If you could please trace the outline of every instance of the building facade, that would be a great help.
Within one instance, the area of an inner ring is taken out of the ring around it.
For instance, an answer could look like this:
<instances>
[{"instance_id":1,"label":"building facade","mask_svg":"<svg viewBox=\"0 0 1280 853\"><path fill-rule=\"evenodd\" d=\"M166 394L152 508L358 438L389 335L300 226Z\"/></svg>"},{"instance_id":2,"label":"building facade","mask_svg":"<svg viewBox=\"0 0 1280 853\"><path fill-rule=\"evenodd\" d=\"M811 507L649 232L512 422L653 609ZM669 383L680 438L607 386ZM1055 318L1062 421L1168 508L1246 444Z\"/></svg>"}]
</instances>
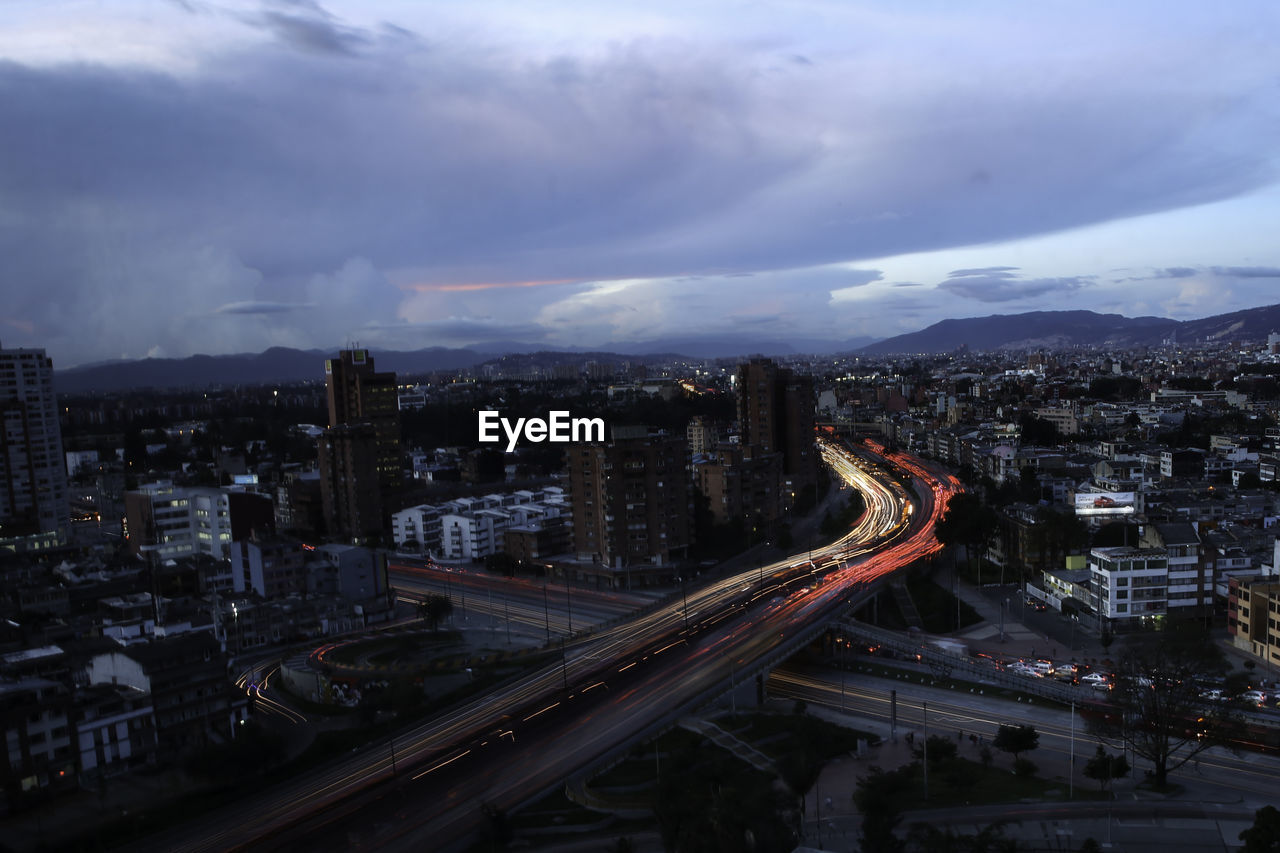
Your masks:
<instances>
[{"instance_id":1,"label":"building facade","mask_svg":"<svg viewBox=\"0 0 1280 853\"><path fill-rule=\"evenodd\" d=\"M1234 624L1229 625L1229 631L1233 645L1238 649L1259 659L1271 666L1280 666L1280 580L1273 576L1264 578L1232 580L1232 593L1235 600Z\"/></svg>"},{"instance_id":2,"label":"building facade","mask_svg":"<svg viewBox=\"0 0 1280 853\"><path fill-rule=\"evenodd\" d=\"M1169 557L1163 548L1104 547L1092 549L1089 559L1091 602L1100 620L1100 627L1121 630L1143 627L1153 627L1168 613Z\"/></svg>"},{"instance_id":3,"label":"building facade","mask_svg":"<svg viewBox=\"0 0 1280 853\"><path fill-rule=\"evenodd\" d=\"M782 454L782 492L789 505L808 488L817 488L818 458L814 440L815 409L812 377L800 375L767 359L756 358L739 365L737 377L738 411L742 445L750 448L753 455Z\"/></svg>"},{"instance_id":4,"label":"building facade","mask_svg":"<svg viewBox=\"0 0 1280 853\"><path fill-rule=\"evenodd\" d=\"M66 472L51 361L42 349L0 349L0 550L35 551L64 544L69 534L69 509Z\"/></svg>"},{"instance_id":5,"label":"building facade","mask_svg":"<svg viewBox=\"0 0 1280 853\"><path fill-rule=\"evenodd\" d=\"M686 439L637 428L615 428L611 441L572 446L566 453L569 465L575 550L580 558L617 570L644 565L666 565L684 556L692 542L691 522L692 510L687 470L688 462Z\"/></svg>"}]
</instances>

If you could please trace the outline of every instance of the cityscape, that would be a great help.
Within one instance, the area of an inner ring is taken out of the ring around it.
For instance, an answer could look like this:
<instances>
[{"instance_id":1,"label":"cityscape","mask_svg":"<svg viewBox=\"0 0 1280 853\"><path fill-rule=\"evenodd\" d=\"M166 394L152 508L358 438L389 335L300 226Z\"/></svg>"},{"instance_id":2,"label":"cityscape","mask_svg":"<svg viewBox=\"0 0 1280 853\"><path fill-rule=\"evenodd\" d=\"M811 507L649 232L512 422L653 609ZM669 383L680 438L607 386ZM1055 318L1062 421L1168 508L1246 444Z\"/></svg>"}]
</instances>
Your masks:
<instances>
[{"instance_id":1,"label":"cityscape","mask_svg":"<svg viewBox=\"0 0 1280 853\"><path fill-rule=\"evenodd\" d=\"M1263 851L1280 849L1280 259L1275 237L1276 10L1264 4L1075 10L842 3L528 5L264 0L130 1L109 5L14 3L0 46L0 232L6 259L0 345L0 851L300 850L932 853L936 851Z\"/></svg>"}]
</instances>

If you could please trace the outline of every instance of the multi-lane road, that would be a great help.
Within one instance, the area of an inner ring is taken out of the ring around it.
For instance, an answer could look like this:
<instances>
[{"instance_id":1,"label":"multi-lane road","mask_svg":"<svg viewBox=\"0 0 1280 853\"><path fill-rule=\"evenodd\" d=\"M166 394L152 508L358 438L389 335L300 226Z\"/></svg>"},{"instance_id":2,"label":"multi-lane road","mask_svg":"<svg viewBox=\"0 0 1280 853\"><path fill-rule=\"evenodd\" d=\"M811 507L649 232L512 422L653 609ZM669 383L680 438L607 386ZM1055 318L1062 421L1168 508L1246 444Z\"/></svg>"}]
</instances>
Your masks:
<instances>
[{"instance_id":1,"label":"multi-lane road","mask_svg":"<svg viewBox=\"0 0 1280 853\"><path fill-rule=\"evenodd\" d=\"M839 476L864 495L867 510L845 537L808 555L718 578L668 602L575 641L559 661L450 710L402 735L386 748L359 752L233 810L156 841L169 849L214 850L254 844L280 848L339 849L356 843L403 849L443 849L469 839L485 821L485 812L510 810L598 762L602 756L752 670L802 630L833 617L865 584L938 549L932 529L956 485L906 456L845 449L823 441L822 455Z\"/></svg>"}]
</instances>

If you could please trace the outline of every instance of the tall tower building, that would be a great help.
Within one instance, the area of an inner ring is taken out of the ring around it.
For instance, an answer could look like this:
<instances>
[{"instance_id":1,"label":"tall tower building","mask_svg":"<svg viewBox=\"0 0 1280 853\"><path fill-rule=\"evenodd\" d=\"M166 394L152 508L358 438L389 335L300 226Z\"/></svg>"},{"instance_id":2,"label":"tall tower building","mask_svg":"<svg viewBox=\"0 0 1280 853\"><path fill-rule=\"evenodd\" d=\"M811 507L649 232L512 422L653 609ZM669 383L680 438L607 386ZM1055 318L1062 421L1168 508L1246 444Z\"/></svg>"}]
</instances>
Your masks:
<instances>
[{"instance_id":1,"label":"tall tower building","mask_svg":"<svg viewBox=\"0 0 1280 853\"><path fill-rule=\"evenodd\" d=\"M330 426L319 439L319 460L322 502L329 535L345 539L365 539L379 535L389 526L389 513L399 508L395 505L401 486L400 426L395 372L376 372L373 358L364 349L342 350L338 358L326 360L325 367Z\"/></svg>"},{"instance_id":2,"label":"tall tower building","mask_svg":"<svg viewBox=\"0 0 1280 853\"><path fill-rule=\"evenodd\" d=\"M376 444L376 465L380 489L385 495L398 491L401 485L401 461L400 426L396 374L392 372L377 372L374 368L374 359L363 349L341 351L337 359L326 360L326 384L330 427L359 424L368 424L373 426Z\"/></svg>"},{"instance_id":3,"label":"tall tower building","mask_svg":"<svg viewBox=\"0 0 1280 853\"><path fill-rule=\"evenodd\" d=\"M690 494L687 470L688 456L685 438L649 433L645 428L615 428L609 442L574 445L568 451L575 550L583 558L591 558L612 569L667 565L686 554L692 539Z\"/></svg>"},{"instance_id":4,"label":"tall tower building","mask_svg":"<svg viewBox=\"0 0 1280 853\"><path fill-rule=\"evenodd\" d=\"M0 349L0 550L34 551L66 543L69 531L69 510L65 467L51 361L42 349Z\"/></svg>"},{"instance_id":5,"label":"tall tower building","mask_svg":"<svg viewBox=\"0 0 1280 853\"><path fill-rule=\"evenodd\" d=\"M812 378L798 374L768 359L754 358L739 366L737 379L738 407L742 444L749 448L752 456L773 453L782 453L783 497L789 506L808 487L817 485L817 454L814 436L814 398Z\"/></svg>"}]
</instances>

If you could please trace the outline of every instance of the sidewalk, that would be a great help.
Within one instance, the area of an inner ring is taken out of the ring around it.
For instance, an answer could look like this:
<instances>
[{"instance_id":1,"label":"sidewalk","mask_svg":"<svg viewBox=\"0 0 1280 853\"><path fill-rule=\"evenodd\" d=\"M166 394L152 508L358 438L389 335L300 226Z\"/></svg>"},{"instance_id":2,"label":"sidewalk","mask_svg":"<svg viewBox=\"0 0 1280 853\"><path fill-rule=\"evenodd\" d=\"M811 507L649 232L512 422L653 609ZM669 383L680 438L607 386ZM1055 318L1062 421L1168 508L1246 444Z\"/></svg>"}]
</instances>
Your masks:
<instances>
[{"instance_id":1,"label":"sidewalk","mask_svg":"<svg viewBox=\"0 0 1280 853\"><path fill-rule=\"evenodd\" d=\"M1078 800L1065 797L1071 760L1048 736L1031 757L1040 768L1038 778L1059 783L1063 788L1063 800L915 810L904 813L899 836L913 823L923 822L969 834L995 822L1005 822L1005 836L1033 849L1076 850L1086 837L1112 842L1107 849L1132 853L1238 849L1238 833L1251 824L1258 803L1202 783L1189 772L1181 776L1182 791L1160 796L1138 787L1139 773L1113 781L1114 800L1091 800L1083 797L1097 786L1082 773L1095 742L1081 729L1076 747L1073 777ZM862 818L852 803L858 781L874 767L890 771L913 761L912 749L919 746L924 734L908 709L894 739L889 738L888 723L810 703L807 713L828 721L881 736L884 740L859 754L828 761L805 800L806 844L830 851L857 851ZM941 712L935 720L931 713L928 734L954 737L960 731L959 756L978 761L983 746L991 746L992 724ZM955 699L955 694L942 688L898 686L905 709L923 695L942 704ZM993 772L1009 772L1010 757L996 751ZM1065 717L1069 711L1037 710L1036 716ZM986 729L985 744L974 743L968 736ZM974 710L973 717L984 718L989 712Z\"/></svg>"},{"instance_id":2,"label":"sidewalk","mask_svg":"<svg viewBox=\"0 0 1280 853\"><path fill-rule=\"evenodd\" d=\"M1024 624L1020 619L1030 609L1023 604L1024 594L1013 586L979 588L961 580L958 588L959 598L974 609L984 621L980 624L952 634L955 638L966 642L973 653L982 652L993 656L1087 662L1095 665L1117 654L1116 646L1104 649L1096 636L1082 627L1074 631L1073 642L1051 637ZM1002 608L1004 633L1001 639Z\"/></svg>"}]
</instances>

